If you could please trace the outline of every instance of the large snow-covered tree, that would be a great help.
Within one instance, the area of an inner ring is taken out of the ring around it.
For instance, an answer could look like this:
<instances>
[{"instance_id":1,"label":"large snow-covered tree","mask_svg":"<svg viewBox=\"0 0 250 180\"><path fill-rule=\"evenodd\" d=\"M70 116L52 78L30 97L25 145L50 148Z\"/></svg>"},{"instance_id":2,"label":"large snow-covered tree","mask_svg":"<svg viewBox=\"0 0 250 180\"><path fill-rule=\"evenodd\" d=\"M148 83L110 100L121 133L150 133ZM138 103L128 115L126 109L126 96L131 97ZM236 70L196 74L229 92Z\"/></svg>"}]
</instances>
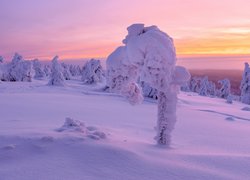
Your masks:
<instances>
[{"instance_id":1,"label":"large snow-covered tree","mask_svg":"<svg viewBox=\"0 0 250 180\"><path fill-rule=\"evenodd\" d=\"M240 87L241 91L241 102L246 104L250 104L250 68L248 63L245 63L245 67L243 72L242 79Z\"/></svg>"},{"instance_id":2,"label":"large snow-covered tree","mask_svg":"<svg viewBox=\"0 0 250 180\"><path fill-rule=\"evenodd\" d=\"M231 87L230 80L228 79L222 79L224 80L219 80L218 83L219 83L221 87L218 91L218 97L220 97L225 99L229 98L228 97L231 93Z\"/></svg>"},{"instance_id":3,"label":"large snow-covered tree","mask_svg":"<svg viewBox=\"0 0 250 180\"><path fill-rule=\"evenodd\" d=\"M63 73L62 74L62 69L61 65L58 61L58 56L55 56L52 60L52 65L50 79L48 83L48 85L59 86L63 86L65 85Z\"/></svg>"},{"instance_id":4,"label":"large snow-covered tree","mask_svg":"<svg viewBox=\"0 0 250 180\"><path fill-rule=\"evenodd\" d=\"M83 68L82 73L82 81L86 84L91 84L101 82L104 80L104 71L101 65L101 64L100 60L92 59L88 61L87 61Z\"/></svg>"},{"instance_id":5,"label":"large snow-covered tree","mask_svg":"<svg viewBox=\"0 0 250 180\"><path fill-rule=\"evenodd\" d=\"M144 24L133 24L127 28L128 34L123 41L125 45L117 49L110 55L112 60L109 57L107 62L108 82L111 81L111 87L119 87L114 89L120 90L121 94L127 92L129 98L133 104L137 103L141 101L141 91L136 82L140 76L141 81L146 82L151 87L157 89L158 93L158 118L156 130L157 130L157 134L155 138L158 144L169 146L171 141L171 133L174 128L176 120L176 114L177 92L178 86L188 81L190 74L185 68L176 65L176 53L172 38L165 33L159 30L157 26L144 27ZM134 70L129 72L127 69ZM112 65L116 63L119 65Z\"/></svg>"}]
</instances>

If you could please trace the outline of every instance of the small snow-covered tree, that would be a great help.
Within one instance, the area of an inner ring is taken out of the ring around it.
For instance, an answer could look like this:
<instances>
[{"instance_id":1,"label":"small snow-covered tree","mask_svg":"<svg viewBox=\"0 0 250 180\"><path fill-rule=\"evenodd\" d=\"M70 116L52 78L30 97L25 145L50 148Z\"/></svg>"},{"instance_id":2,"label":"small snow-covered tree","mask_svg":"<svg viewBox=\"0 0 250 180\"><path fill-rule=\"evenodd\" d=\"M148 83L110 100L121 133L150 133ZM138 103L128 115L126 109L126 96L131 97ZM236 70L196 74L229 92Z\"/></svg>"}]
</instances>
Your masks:
<instances>
[{"instance_id":1,"label":"small snow-covered tree","mask_svg":"<svg viewBox=\"0 0 250 180\"><path fill-rule=\"evenodd\" d=\"M209 84L208 77L206 76L202 78L200 84L200 88L199 95L204 96L208 96L208 90Z\"/></svg>"},{"instance_id":2,"label":"small snow-covered tree","mask_svg":"<svg viewBox=\"0 0 250 180\"><path fill-rule=\"evenodd\" d=\"M196 92L199 93L200 91L200 81L201 81L199 77L194 76L194 78L193 76L190 80L190 89L192 92Z\"/></svg>"},{"instance_id":3,"label":"small snow-covered tree","mask_svg":"<svg viewBox=\"0 0 250 180\"><path fill-rule=\"evenodd\" d=\"M214 82L210 81L208 83L208 89L207 87L208 93L209 95L213 97L216 96L216 86Z\"/></svg>"},{"instance_id":4,"label":"small snow-covered tree","mask_svg":"<svg viewBox=\"0 0 250 180\"><path fill-rule=\"evenodd\" d=\"M231 93L231 87L230 80L228 79L222 79L224 80L219 80L218 82L221 86L221 87L218 91L218 96L222 98L227 99L227 98Z\"/></svg>"},{"instance_id":5,"label":"small snow-covered tree","mask_svg":"<svg viewBox=\"0 0 250 180\"><path fill-rule=\"evenodd\" d=\"M71 76L81 76L82 72L82 71L79 65L73 65L71 64L69 68L69 73L70 71Z\"/></svg>"},{"instance_id":6,"label":"small snow-covered tree","mask_svg":"<svg viewBox=\"0 0 250 180\"><path fill-rule=\"evenodd\" d=\"M199 95L206 96L212 96L212 97L216 95L216 90L215 83L214 83L211 81L209 81L207 76L206 76L202 78L200 78L200 80Z\"/></svg>"},{"instance_id":7,"label":"small snow-covered tree","mask_svg":"<svg viewBox=\"0 0 250 180\"><path fill-rule=\"evenodd\" d=\"M77 71L76 66L71 64L69 67L69 71L72 77L73 76L77 76Z\"/></svg>"},{"instance_id":8,"label":"small snow-covered tree","mask_svg":"<svg viewBox=\"0 0 250 180\"><path fill-rule=\"evenodd\" d=\"M62 75L62 68L59 62L58 61L58 56L55 56L52 61L52 66L51 73L50 82L49 80L48 85L59 86L63 86L65 85L63 73Z\"/></svg>"},{"instance_id":9,"label":"small snow-covered tree","mask_svg":"<svg viewBox=\"0 0 250 180\"><path fill-rule=\"evenodd\" d=\"M4 80L1 78L3 77L5 65L3 63L3 58L4 57L0 56L0 80Z\"/></svg>"},{"instance_id":10,"label":"small snow-covered tree","mask_svg":"<svg viewBox=\"0 0 250 180\"><path fill-rule=\"evenodd\" d=\"M42 70L42 65L40 61L38 59L34 59L36 60L33 60L33 68L35 72L34 78L37 79L41 79L45 77L45 74L43 68Z\"/></svg>"},{"instance_id":11,"label":"small snow-covered tree","mask_svg":"<svg viewBox=\"0 0 250 180\"><path fill-rule=\"evenodd\" d=\"M0 63L3 63L4 60L2 56L0 56Z\"/></svg>"},{"instance_id":12,"label":"small snow-covered tree","mask_svg":"<svg viewBox=\"0 0 250 180\"><path fill-rule=\"evenodd\" d=\"M240 98L242 103L249 104L250 104L250 68L248 63L246 61L244 70L243 72L242 79L240 87L241 93L241 98Z\"/></svg>"},{"instance_id":13,"label":"small snow-covered tree","mask_svg":"<svg viewBox=\"0 0 250 180\"><path fill-rule=\"evenodd\" d=\"M71 79L71 75L69 70L69 66L67 64L63 63L61 64L62 68L62 72L65 79L66 80L70 80Z\"/></svg>"},{"instance_id":14,"label":"small snow-covered tree","mask_svg":"<svg viewBox=\"0 0 250 180\"><path fill-rule=\"evenodd\" d=\"M123 91L124 89L135 97L131 99L138 101L131 101L135 104L141 101L140 94L140 90L136 84L139 75L141 80L142 81L148 83L150 87L157 89L158 93L158 118L156 130L157 130L157 134L155 138L158 144L170 146L171 134L176 121L176 114L177 92L178 86L188 81L190 75L184 67L175 66L176 60L176 54L172 38L165 33L159 30L156 26L144 27L144 24L134 24L128 27L128 34L122 42L126 45L117 49L111 54L113 56L112 60L107 61L108 80L112 87L119 87L115 89ZM129 73L124 67L127 68L133 67L133 71ZM114 70L110 69L108 67L114 67ZM117 59L117 62L114 60Z\"/></svg>"},{"instance_id":15,"label":"small snow-covered tree","mask_svg":"<svg viewBox=\"0 0 250 180\"><path fill-rule=\"evenodd\" d=\"M102 67L101 64L100 60L92 59L87 62L86 63L83 68L82 77L82 81L86 84L91 84L101 82L104 80L104 72Z\"/></svg>"},{"instance_id":16,"label":"small snow-covered tree","mask_svg":"<svg viewBox=\"0 0 250 180\"><path fill-rule=\"evenodd\" d=\"M44 72L46 77L49 77L51 74L51 67L49 65L45 65L43 69Z\"/></svg>"}]
</instances>

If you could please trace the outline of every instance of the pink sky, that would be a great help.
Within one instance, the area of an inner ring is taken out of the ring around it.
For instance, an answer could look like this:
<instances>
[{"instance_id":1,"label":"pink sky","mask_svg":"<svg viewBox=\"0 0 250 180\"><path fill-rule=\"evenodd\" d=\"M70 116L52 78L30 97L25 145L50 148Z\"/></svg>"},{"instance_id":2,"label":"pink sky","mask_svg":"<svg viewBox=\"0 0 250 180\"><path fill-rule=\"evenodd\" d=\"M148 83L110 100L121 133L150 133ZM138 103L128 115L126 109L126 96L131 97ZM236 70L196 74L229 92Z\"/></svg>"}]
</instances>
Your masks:
<instances>
[{"instance_id":1,"label":"pink sky","mask_svg":"<svg viewBox=\"0 0 250 180\"><path fill-rule=\"evenodd\" d=\"M133 23L144 23L148 26L154 24L174 38L178 56L189 55L197 55L204 54L213 55L250 54L250 0L154 0L44 0L40 1L30 0L0 0L0 54L6 58L10 58L14 52L18 52L26 58L33 58L50 59L56 54L63 58L77 58L106 57L119 45L126 34L126 27Z\"/></svg>"}]
</instances>

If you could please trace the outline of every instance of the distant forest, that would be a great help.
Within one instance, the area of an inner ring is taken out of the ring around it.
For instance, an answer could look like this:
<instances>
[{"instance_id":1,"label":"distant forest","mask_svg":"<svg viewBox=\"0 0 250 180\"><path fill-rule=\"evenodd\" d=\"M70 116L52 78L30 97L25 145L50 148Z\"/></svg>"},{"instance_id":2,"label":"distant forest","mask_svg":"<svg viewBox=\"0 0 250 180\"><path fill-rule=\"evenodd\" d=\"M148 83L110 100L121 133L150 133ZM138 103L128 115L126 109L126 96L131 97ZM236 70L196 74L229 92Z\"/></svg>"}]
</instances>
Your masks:
<instances>
[{"instance_id":1,"label":"distant forest","mask_svg":"<svg viewBox=\"0 0 250 180\"><path fill-rule=\"evenodd\" d=\"M210 69L204 70L198 70L194 69L196 70L190 70L190 72L192 76L196 76L201 77L208 76L208 79L216 83L216 86L219 87L218 80L224 79L227 78L230 80L231 84L231 92L236 95L240 95L240 89L239 89L242 77L242 75L243 71L239 70L214 70Z\"/></svg>"}]
</instances>

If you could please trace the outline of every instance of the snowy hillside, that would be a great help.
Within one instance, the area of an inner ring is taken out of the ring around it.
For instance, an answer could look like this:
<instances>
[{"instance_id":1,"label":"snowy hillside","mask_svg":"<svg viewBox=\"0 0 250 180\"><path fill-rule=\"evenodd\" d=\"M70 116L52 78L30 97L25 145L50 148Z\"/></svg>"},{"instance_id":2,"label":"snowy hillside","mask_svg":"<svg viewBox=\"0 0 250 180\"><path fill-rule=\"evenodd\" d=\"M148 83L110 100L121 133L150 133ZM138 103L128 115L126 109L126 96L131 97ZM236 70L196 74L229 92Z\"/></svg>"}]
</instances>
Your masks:
<instances>
[{"instance_id":1,"label":"snowy hillside","mask_svg":"<svg viewBox=\"0 0 250 180\"><path fill-rule=\"evenodd\" d=\"M237 102L228 105L224 99L202 97L192 93L180 93L178 97L177 114L178 119L174 130L171 148L167 149L157 145L153 139L155 135L154 127L156 123L157 113L157 106L155 101L147 99L140 105L132 106L123 98L117 95L100 91L101 85L85 85L81 82L76 80L70 80L65 87L47 86L48 81L42 80L35 80L31 82L0 82L0 180L53 180L57 179L64 180L86 179L131 180L194 179L250 179L250 110L250 106Z\"/></svg>"}]
</instances>

